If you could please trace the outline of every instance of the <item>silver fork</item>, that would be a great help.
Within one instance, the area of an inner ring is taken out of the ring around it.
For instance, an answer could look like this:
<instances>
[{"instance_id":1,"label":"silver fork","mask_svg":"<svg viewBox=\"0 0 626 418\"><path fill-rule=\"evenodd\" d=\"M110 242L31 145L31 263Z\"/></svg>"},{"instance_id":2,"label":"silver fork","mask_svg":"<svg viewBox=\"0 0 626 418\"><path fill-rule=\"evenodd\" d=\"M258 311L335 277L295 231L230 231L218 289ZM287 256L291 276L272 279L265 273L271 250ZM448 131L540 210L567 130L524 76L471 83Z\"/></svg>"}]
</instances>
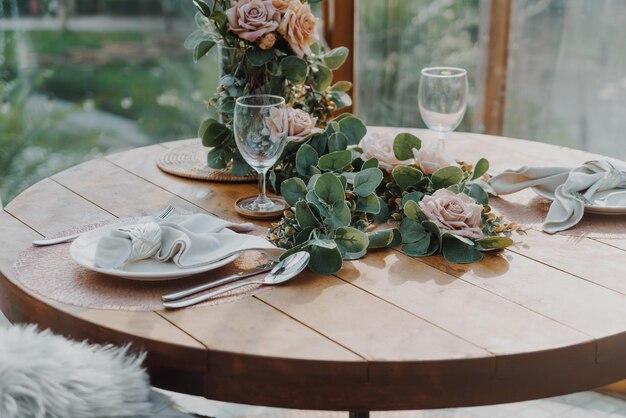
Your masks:
<instances>
[{"instance_id":1,"label":"silver fork","mask_svg":"<svg viewBox=\"0 0 626 418\"><path fill-rule=\"evenodd\" d=\"M36 240L32 241L33 246L45 246L54 245L67 242L72 241L84 233L75 234L56 238ZM175 209L172 205L168 205L160 214L156 216L156 219L164 220L170 216Z\"/></svg>"}]
</instances>

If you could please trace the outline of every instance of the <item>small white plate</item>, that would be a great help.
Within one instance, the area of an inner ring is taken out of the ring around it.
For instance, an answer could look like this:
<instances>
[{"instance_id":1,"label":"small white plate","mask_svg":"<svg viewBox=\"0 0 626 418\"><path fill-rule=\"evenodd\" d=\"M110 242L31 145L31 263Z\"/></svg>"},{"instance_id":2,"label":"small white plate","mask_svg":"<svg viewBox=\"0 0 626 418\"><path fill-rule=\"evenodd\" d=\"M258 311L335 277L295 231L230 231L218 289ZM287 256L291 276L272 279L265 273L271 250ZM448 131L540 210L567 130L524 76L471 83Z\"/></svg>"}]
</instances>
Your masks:
<instances>
[{"instance_id":1,"label":"small white plate","mask_svg":"<svg viewBox=\"0 0 626 418\"><path fill-rule=\"evenodd\" d=\"M619 215L626 215L626 189L615 189L596 193L589 199L590 204L585 204L585 212L596 214ZM533 191L540 196L550 200L554 200L554 194L538 188L532 187Z\"/></svg>"},{"instance_id":2,"label":"small white plate","mask_svg":"<svg viewBox=\"0 0 626 418\"><path fill-rule=\"evenodd\" d=\"M181 278L208 271L221 267L235 260L239 256L237 254L215 263L186 269L181 269L172 262L159 262L154 259L147 259L129 263L119 268L113 269L100 268L95 265L95 255L97 243L101 237L108 235L110 230L118 227L137 223L136 220L112 224L101 227L83 234L72 243L70 247L70 255L72 259L85 268L101 273L128 279L146 281L161 281ZM236 233L225 228L224 233Z\"/></svg>"}]
</instances>

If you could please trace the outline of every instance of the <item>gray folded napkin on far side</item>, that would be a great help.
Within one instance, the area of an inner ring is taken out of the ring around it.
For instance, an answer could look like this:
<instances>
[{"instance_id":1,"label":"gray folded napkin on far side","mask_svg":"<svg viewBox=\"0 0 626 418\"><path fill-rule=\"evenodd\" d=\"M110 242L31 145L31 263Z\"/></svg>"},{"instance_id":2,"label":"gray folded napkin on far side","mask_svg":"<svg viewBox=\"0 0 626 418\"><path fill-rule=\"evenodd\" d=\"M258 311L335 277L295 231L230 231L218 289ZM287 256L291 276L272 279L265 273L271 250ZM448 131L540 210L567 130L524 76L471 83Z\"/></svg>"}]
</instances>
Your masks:
<instances>
[{"instance_id":1,"label":"gray folded napkin on far side","mask_svg":"<svg viewBox=\"0 0 626 418\"><path fill-rule=\"evenodd\" d=\"M275 249L276 247L263 238L251 235L238 234L223 230L227 228L248 231L254 227L248 223L243 224L230 222L216 217L204 214L173 216L164 221L139 223L112 229L108 236L101 237L96 248L95 265L102 268L118 268L130 262L153 257L159 262L173 261L179 268L190 268L208 264L234 251L255 248Z\"/></svg>"},{"instance_id":2,"label":"gray folded napkin on far side","mask_svg":"<svg viewBox=\"0 0 626 418\"><path fill-rule=\"evenodd\" d=\"M594 194L599 192L613 189L626 188L626 172L619 170L606 160L590 161L578 167L573 168L561 167L523 167L517 170L508 170L490 179L489 183L498 195L513 193L528 187L533 187L554 196L554 200L544 221L543 230L548 233L554 233L568 229L576 225L581 219L584 212L585 200L591 199Z\"/></svg>"}]
</instances>

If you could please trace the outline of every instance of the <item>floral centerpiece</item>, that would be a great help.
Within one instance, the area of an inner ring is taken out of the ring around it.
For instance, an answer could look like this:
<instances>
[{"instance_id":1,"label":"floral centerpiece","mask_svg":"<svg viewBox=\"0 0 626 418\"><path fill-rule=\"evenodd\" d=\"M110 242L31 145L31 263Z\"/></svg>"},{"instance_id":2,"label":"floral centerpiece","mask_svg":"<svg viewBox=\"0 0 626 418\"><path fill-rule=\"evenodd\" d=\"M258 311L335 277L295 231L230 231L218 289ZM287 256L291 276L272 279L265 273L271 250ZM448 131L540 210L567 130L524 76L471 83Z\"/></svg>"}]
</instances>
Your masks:
<instances>
[{"instance_id":1,"label":"floral centerpiece","mask_svg":"<svg viewBox=\"0 0 626 418\"><path fill-rule=\"evenodd\" d=\"M302 0L193 0L199 11L196 17L197 30L186 39L185 46L193 50L195 61L201 58L217 45L220 50L220 83L209 104L219 115L218 119L210 118L203 122L198 132L205 146L212 147L208 156L208 166L220 169L230 166L234 175L243 176L248 174L249 168L237 150L232 130L232 121L236 97L250 94L272 94L284 97L291 108L289 133L291 141L300 140L326 126L333 111L351 105L351 98L347 92L351 87L351 83L342 81L333 84L333 71L344 63L349 52L347 48L342 47L324 52L318 42L317 18L312 14L309 2ZM286 163L283 178L293 175L292 164Z\"/></svg>"},{"instance_id":2,"label":"floral centerpiece","mask_svg":"<svg viewBox=\"0 0 626 418\"><path fill-rule=\"evenodd\" d=\"M334 151L319 157L312 145L302 144L297 152L296 161L299 176L285 180L281 187L283 196L292 207L270 231L269 239L278 246L289 249L288 253L305 250L311 254L310 269L323 273L334 273L340 269L344 261L363 257L369 249L398 247L409 256L420 257L442 254L447 261L458 263L470 263L482 260L482 252L504 248L513 244L510 234L519 228L491 211L487 192L490 188L484 178L490 164L483 158L473 165L453 161L438 151L421 147L421 140L407 132L394 137L368 136L360 142L360 147Z\"/></svg>"}]
</instances>

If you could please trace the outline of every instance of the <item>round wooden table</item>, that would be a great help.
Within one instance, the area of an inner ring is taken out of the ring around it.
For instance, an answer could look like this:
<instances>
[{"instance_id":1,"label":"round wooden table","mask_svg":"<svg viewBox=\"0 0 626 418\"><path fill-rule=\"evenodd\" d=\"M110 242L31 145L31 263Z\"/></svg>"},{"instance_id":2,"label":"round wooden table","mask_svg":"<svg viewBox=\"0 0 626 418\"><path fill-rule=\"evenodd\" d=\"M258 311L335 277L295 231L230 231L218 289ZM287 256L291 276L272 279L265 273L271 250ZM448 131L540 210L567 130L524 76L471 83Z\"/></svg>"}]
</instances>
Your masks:
<instances>
[{"instance_id":1,"label":"round wooden table","mask_svg":"<svg viewBox=\"0 0 626 418\"><path fill-rule=\"evenodd\" d=\"M232 303L174 311L135 312L86 309L62 304L28 292L12 280L12 264L21 248L28 246L30 241L73 226L124 217L156 213L167 204L232 219L238 218L232 207L237 198L254 193L256 186L212 183L183 179L160 172L154 160L179 141L136 149L84 163L39 182L13 200L1 217L0 269L8 278L0 279L0 305L11 322L33 322L74 338L118 344L129 343L148 352L147 366L155 386L221 401L290 408L357 411L419 409L480 405L534 399L594 388L626 377L626 240L575 238L562 235L549 236L533 229L517 239L522 243L499 253L489 253L481 263L455 266L438 256L420 259L407 257L397 250L373 251L361 260L347 262L338 274L325 276L307 272L287 284ZM474 134L456 133L446 143L452 155L471 163L483 156L490 160L492 173L524 165L576 165L598 156L539 143ZM432 136L427 131L411 130L422 138ZM259 222L259 233L270 224Z\"/></svg>"}]
</instances>

